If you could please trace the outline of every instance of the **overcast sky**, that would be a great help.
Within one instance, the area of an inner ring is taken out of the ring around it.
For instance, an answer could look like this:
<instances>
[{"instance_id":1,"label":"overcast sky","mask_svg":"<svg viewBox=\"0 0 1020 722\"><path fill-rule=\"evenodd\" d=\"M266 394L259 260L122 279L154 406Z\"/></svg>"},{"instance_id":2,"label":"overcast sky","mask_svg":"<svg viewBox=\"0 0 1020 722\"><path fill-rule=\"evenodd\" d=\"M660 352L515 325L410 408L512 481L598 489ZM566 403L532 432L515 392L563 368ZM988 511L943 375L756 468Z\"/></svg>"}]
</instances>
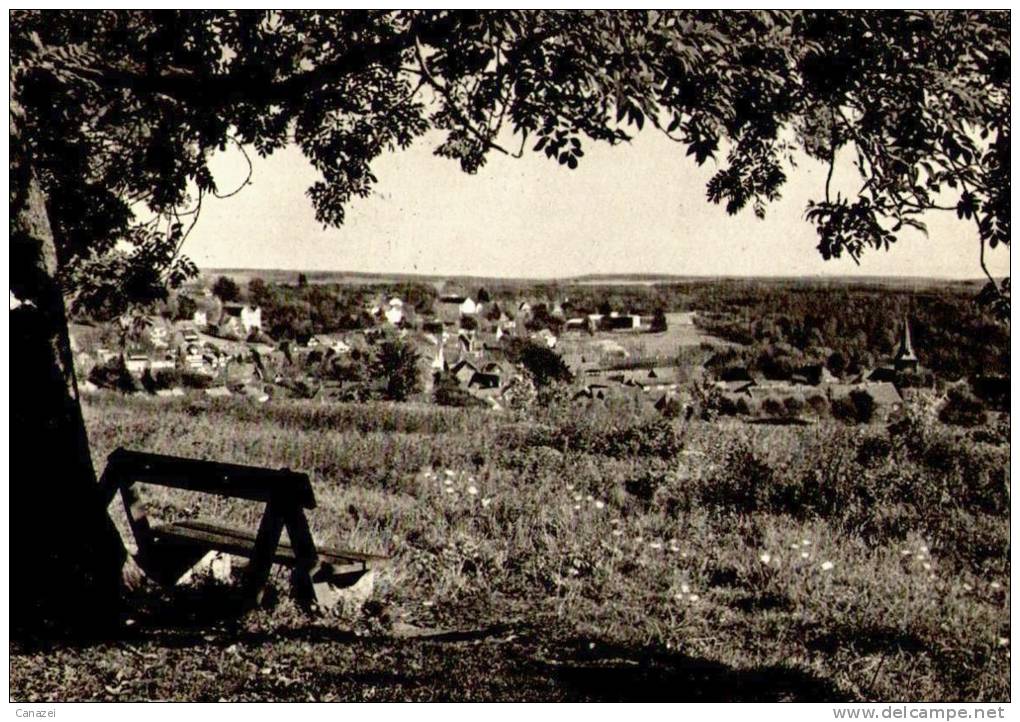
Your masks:
<instances>
[{"instance_id":1,"label":"overcast sky","mask_svg":"<svg viewBox=\"0 0 1020 722\"><path fill-rule=\"evenodd\" d=\"M441 136L425 135L408 150L384 155L372 165L379 182L370 198L351 200L344 227L324 229L316 220L306 191L317 176L296 147L254 161L253 184L231 199L209 199L184 250L200 267L267 268L521 277L558 277L592 273L638 272L701 275L874 275L973 278L980 276L975 226L943 211L928 214L929 236L906 234L892 251L867 253L858 268L849 258L824 262L816 251L815 229L802 218L808 200L823 195L825 167L805 158L782 189L783 199L769 206L766 220L758 220L749 209L733 217L705 199L705 183L717 167L711 162L699 169L682 147L653 132L644 132L628 146L587 145L580 167L572 172L536 153L517 160L492 153L487 165L472 177L461 172L457 163L431 154ZM213 169L222 192L232 190L244 176L245 164L235 149L216 158ZM1003 249L989 254L992 273L1008 274L1009 254ZM848 160L837 171L838 186L855 188Z\"/></svg>"}]
</instances>

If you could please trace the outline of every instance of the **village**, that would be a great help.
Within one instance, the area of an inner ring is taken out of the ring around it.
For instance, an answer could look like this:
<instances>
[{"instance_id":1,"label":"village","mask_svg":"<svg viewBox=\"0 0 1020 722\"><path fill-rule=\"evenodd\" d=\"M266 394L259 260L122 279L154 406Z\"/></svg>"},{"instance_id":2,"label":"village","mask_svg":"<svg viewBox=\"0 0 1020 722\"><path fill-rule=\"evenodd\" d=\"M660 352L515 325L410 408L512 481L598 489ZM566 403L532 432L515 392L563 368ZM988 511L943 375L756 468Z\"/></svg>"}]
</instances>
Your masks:
<instances>
[{"instance_id":1,"label":"village","mask_svg":"<svg viewBox=\"0 0 1020 722\"><path fill-rule=\"evenodd\" d=\"M153 397L181 397L191 393L214 397L240 396L262 404L273 398L294 398L320 402L420 398L446 405L479 405L498 411L550 381L561 382L576 403L622 403L672 416L721 415L768 422L805 423L830 415L849 421L886 422L900 411L905 392L899 377L916 372L918 365L906 317L899 324L899 342L895 355L874 368L836 376L821 362L798 367L787 379L768 378L739 365L719 366L717 353L736 345L700 331L697 311L643 313L622 311L595 312L574 305L566 295L557 302L521 297L493 301L483 287L474 294L448 283L428 303L382 292L363 293L362 327L326 333L300 332L278 340L269 334L273 320L259 304L232 292L226 301L205 283L179 293L172 311L125 315L110 323L72 326L72 341L83 394L110 389ZM400 368L377 363L378 349L387 344L407 350ZM404 374L403 392L394 392L393 374ZM521 348L539 350L524 360Z\"/></svg>"}]
</instances>

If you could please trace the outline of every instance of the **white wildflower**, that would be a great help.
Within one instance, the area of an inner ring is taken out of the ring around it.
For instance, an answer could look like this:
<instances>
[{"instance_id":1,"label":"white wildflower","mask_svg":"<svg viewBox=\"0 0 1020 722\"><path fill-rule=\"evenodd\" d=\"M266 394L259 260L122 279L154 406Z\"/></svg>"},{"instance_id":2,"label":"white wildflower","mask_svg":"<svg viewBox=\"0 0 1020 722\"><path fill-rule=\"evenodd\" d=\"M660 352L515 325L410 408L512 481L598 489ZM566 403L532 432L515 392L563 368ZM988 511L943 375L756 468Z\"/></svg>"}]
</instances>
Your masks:
<instances>
[{"instance_id":1,"label":"white wildflower","mask_svg":"<svg viewBox=\"0 0 1020 722\"><path fill-rule=\"evenodd\" d=\"M596 502L595 500L595 507L600 510L604 508L605 507L605 503L601 500L597 500Z\"/></svg>"},{"instance_id":2,"label":"white wildflower","mask_svg":"<svg viewBox=\"0 0 1020 722\"><path fill-rule=\"evenodd\" d=\"M699 601L700 597L696 594L690 594L688 597L689 601L693 603Z\"/></svg>"},{"instance_id":3,"label":"white wildflower","mask_svg":"<svg viewBox=\"0 0 1020 722\"><path fill-rule=\"evenodd\" d=\"M680 587L680 590L682 594L687 594L690 592L690 588L688 584L686 583L682 583Z\"/></svg>"},{"instance_id":4,"label":"white wildflower","mask_svg":"<svg viewBox=\"0 0 1020 722\"><path fill-rule=\"evenodd\" d=\"M652 542L648 544L651 549L658 550L662 548L662 544L658 542Z\"/></svg>"},{"instance_id":5,"label":"white wildflower","mask_svg":"<svg viewBox=\"0 0 1020 722\"><path fill-rule=\"evenodd\" d=\"M809 558L810 554L806 551L803 552L801 552L801 556L804 560L805 559Z\"/></svg>"},{"instance_id":6,"label":"white wildflower","mask_svg":"<svg viewBox=\"0 0 1020 722\"><path fill-rule=\"evenodd\" d=\"M761 563L768 565L771 561L771 555L767 552L765 552L760 555L759 560L760 558Z\"/></svg>"},{"instance_id":7,"label":"white wildflower","mask_svg":"<svg viewBox=\"0 0 1020 722\"><path fill-rule=\"evenodd\" d=\"M467 489L468 494L472 495L473 496L478 494L478 490L474 485L470 485Z\"/></svg>"},{"instance_id":8,"label":"white wildflower","mask_svg":"<svg viewBox=\"0 0 1020 722\"><path fill-rule=\"evenodd\" d=\"M810 540L806 538L802 540L801 544L806 547L811 545L811 541Z\"/></svg>"},{"instance_id":9,"label":"white wildflower","mask_svg":"<svg viewBox=\"0 0 1020 722\"><path fill-rule=\"evenodd\" d=\"M483 508L487 508L491 503L491 499L489 498L482 498L481 503Z\"/></svg>"},{"instance_id":10,"label":"white wildflower","mask_svg":"<svg viewBox=\"0 0 1020 722\"><path fill-rule=\"evenodd\" d=\"M930 571L932 567L931 563L926 562L922 564L923 569L926 571Z\"/></svg>"},{"instance_id":11,"label":"white wildflower","mask_svg":"<svg viewBox=\"0 0 1020 722\"><path fill-rule=\"evenodd\" d=\"M830 561L826 561L821 564L822 571L829 571L834 568L834 564Z\"/></svg>"}]
</instances>

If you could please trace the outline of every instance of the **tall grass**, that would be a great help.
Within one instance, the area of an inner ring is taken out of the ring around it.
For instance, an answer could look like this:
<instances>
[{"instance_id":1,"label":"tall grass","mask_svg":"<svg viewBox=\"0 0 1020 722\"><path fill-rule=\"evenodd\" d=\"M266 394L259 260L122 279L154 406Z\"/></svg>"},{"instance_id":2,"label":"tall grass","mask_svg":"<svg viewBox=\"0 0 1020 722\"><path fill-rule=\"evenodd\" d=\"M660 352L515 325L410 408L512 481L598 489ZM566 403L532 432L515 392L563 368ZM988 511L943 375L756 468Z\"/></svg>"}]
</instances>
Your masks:
<instances>
[{"instance_id":1,"label":"tall grass","mask_svg":"<svg viewBox=\"0 0 1020 722\"><path fill-rule=\"evenodd\" d=\"M167 401L98 396L84 407L98 464L115 446L310 471L319 505L312 513L313 532L322 542L385 552L396 557L391 572L379 583L378 598L409 619L455 624L555 616L582 634L618 642L680 649L738 667L791 664L822 674L859 699L1003 699L1009 697L1009 595L1009 447L977 442L918 413L889 431L824 424L803 428L672 422L618 411L555 409L530 418L480 410L385 404L319 406L309 402ZM254 525L257 509L154 488L149 498L161 515L214 515L232 523Z\"/></svg>"}]
</instances>

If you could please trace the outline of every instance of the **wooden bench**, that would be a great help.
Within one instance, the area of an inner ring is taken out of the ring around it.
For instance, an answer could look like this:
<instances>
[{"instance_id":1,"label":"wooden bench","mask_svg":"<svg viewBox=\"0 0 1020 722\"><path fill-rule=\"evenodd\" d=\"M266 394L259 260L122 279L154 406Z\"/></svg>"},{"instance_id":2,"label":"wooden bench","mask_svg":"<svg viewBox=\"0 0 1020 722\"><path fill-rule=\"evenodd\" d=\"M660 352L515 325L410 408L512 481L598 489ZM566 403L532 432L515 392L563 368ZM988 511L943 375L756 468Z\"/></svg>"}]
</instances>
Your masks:
<instances>
[{"instance_id":1,"label":"wooden bench","mask_svg":"<svg viewBox=\"0 0 1020 722\"><path fill-rule=\"evenodd\" d=\"M110 503L119 490L138 549L137 563L148 576L163 584L173 585L210 551L218 551L251 559L242 592L247 605L259 604L273 563L291 567L295 594L301 603L326 605L331 601L328 584L348 585L389 560L382 556L332 548L315 548L304 511L317 506L308 475L303 473L145 453L119 448L110 455L100 482ZM265 510L256 533L198 520L188 520L152 527L134 486L138 482L265 503ZM280 542L284 527L290 542Z\"/></svg>"}]
</instances>

